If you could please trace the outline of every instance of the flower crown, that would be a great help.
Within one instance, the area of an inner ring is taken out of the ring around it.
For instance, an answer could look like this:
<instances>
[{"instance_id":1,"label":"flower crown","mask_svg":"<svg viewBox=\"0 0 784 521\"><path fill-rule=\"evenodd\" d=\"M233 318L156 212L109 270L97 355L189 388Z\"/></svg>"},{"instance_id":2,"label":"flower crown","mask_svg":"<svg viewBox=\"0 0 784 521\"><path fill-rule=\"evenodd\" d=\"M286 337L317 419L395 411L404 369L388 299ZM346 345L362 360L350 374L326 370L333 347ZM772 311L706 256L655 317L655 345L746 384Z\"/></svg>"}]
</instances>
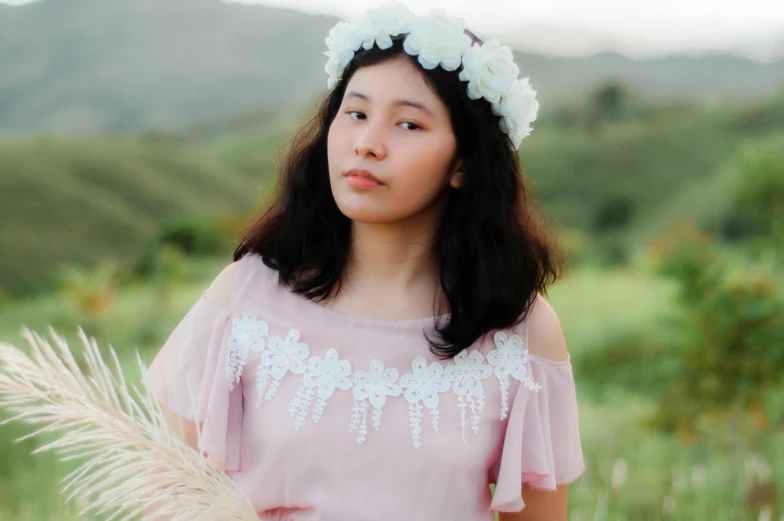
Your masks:
<instances>
[{"instance_id":1,"label":"flower crown","mask_svg":"<svg viewBox=\"0 0 784 521\"><path fill-rule=\"evenodd\" d=\"M433 10L429 15L418 17L406 7L394 1L389 1L378 7L369 9L366 14L353 23L339 22L330 32L326 39L328 60L325 69L329 76L328 87L331 91L336 85L357 51L361 48L368 50L376 45L383 50L391 47L394 39L405 38L403 45L405 52L412 56L418 56L418 61L424 69L432 70L439 66L448 71L455 71L462 66L458 79L468 83L467 89L468 97L473 100L483 98L491 103L493 112L500 117L500 129L509 135L515 149L532 130L530 125L536 118L539 106L536 95L527 78L518 79L519 67L514 63L511 49L495 40L486 41L483 45L472 44L472 40L465 32L465 22L462 18L449 17L441 10Z\"/></svg>"}]
</instances>

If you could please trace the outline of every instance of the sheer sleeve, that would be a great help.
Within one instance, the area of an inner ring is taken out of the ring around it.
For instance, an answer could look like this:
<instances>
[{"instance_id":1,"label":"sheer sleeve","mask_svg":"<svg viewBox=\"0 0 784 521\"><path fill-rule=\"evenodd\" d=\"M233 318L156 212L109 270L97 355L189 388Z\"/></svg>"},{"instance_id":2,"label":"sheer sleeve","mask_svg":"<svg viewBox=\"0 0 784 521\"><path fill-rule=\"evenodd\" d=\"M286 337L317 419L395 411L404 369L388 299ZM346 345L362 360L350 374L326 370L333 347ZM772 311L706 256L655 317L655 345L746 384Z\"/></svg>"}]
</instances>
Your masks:
<instances>
[{"instance_id":1,"label":"sheer sleeve","mask_svg":"<svg viewBox=\"0 0 784 521\"><path fill-rule=\"evenodd\" d=\"M570 361L554 362L530 355L530 370L533 381L541 384L541 389L533 391L520 384L514 398L500 456L495 468L495 479L496 487L491 506L493 510L508 512L523 510L522 487L524 483L532 489L555 490L556 486L569 483L577 479L584 470L584 465L579 434L576 394Z\"/></svg>"},{"instance_id":2,"label":"sheer sleeve","mask_svg":"<svg viewBox=\"0 0 784 521\"><path fill-rule=\"evenodd\" d=\"M201 427L201 448L215 464L229 471L240 470L240 441L243 414L242 389L239 385L232 389L225 373L228 338L231 326L231 313L229 309L210 303L203 294L177 326L156 356L143 379L143 383L168 409L190 421L198 422Z\"/></svg>"}]
</instances>

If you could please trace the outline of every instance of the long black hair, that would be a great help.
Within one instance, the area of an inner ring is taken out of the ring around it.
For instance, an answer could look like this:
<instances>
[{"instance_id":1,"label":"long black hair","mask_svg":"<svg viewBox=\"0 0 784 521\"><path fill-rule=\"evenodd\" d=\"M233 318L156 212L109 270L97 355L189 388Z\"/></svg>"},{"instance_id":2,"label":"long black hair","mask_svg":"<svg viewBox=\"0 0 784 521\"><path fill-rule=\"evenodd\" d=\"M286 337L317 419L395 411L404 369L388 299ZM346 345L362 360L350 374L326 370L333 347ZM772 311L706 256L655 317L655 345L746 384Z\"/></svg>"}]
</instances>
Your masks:
<instances>
[{"instance_id":1,"label":"long black hair","mask_svg":"<svg viewBox=\"0 0 784 521\"><path fill-rule=\"evenodd\" d=\"M491 330L507 328L525 318L537 293L543 293L560 275L561 257L536 210L523 176L518 156L506 134L501 131L498 119L486 99L472 100L467 96L467 84L458 78L459 71L447 71L440 67L427 71L417 65L429 85L449 110L464 178L461 189L451 188L445 210L437 231L434 248L440 268L440 282L449 307L446 321L435 321L437 339L428 337L432 352L442 359L452 358ZM249 223L234 254L235 261L249 253L260 254L266 265L278 271L281 284L309 299L317 300L338 294L350 242L351 221L340 212L331 192L327 156L327 139L329 128L341 105L347 84L357 70L393 59L417 60L405 52L400 39L389 49L360 50L344 72L340 81L324 98L317 113L294 135L282 166L280 187L271 204Z\"/></svg>"}]
</instances>

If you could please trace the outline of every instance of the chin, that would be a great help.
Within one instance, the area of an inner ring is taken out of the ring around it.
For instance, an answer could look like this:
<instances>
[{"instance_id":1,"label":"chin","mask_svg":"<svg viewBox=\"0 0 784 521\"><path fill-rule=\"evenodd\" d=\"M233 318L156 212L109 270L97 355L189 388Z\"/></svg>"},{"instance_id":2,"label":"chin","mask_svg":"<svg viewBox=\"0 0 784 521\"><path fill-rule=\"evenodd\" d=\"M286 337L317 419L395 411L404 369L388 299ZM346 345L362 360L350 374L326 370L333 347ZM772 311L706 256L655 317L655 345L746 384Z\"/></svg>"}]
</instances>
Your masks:
<instances>
[{"instance_id":1,"label":"chin","mask_svg":"<svg viewBox=\"0 0 784 521\"><path fill-rule=\"evenodd\" d=\"M389 224L403 220L406 217L392 213L383 211L377 207L369 207L366 205L342 204L338 203L338 207L342 214L352 221L359 223L370 224Z\"/></svg>"},{"instance_id":2,"label":"chin","mask_svg":"<svg viewBox=\"0 0 784 521\"><path fill-rule=\"evenodd\" d=\"M362 211L358 210L356 211L341 211L345 216L353 222L367 224L390 224L401 221L401 218L391 217L386 215L380 214L376 211Z\"/></svg>"}]
</instances>

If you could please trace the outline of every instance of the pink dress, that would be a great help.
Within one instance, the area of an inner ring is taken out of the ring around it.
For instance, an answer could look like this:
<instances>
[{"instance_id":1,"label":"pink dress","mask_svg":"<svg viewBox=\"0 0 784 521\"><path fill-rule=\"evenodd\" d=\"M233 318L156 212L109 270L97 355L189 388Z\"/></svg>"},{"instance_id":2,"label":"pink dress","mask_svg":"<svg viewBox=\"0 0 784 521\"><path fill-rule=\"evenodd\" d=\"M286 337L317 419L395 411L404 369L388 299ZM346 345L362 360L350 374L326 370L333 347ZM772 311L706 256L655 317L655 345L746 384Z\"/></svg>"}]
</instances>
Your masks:
<instances>
[{"instance_id":1,"label":"pink dress","mask_svg":"<svg viewBox=\"0 0 784 521\"><path fill-rule=\"evenodd\" d=\"M257 254L242 258L228 309L208 302L202 295L171 335L151 365L143 382L167 407L186 418L203 422L202 444L211 459L221 465L245 493L263 519L273 521L435 521L492 521L494 511L522 510L521 484L546 490L575 480L584 470L579 434L575 389L570 361L554 362L527 353L527 323L488 335L450 361L439 361L431 352L423 333L433 326L433 319L391 320L357 317L331 310L277 285L277 272L265 266ZM497 483L493 498L489 483Z\"/></svg>"}]
</instances>

